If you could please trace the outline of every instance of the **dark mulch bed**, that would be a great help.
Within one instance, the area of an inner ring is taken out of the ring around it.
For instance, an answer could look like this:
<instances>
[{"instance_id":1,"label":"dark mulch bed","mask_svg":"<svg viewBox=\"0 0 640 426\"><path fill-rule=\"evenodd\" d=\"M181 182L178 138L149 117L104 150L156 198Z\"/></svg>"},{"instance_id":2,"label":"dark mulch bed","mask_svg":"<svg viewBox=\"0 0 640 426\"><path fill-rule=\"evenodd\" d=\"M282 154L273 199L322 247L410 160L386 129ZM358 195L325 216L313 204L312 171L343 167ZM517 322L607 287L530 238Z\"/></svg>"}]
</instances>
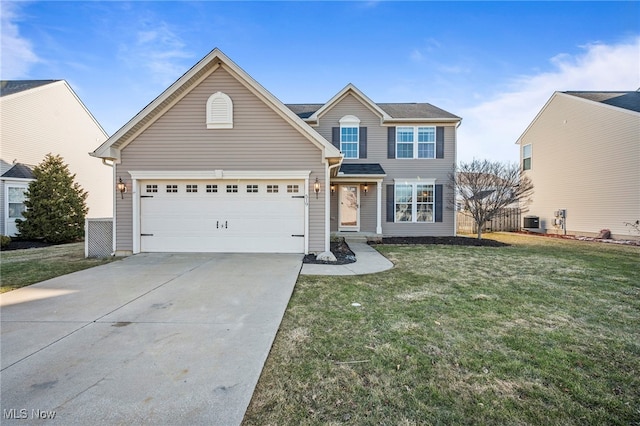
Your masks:
<instances>
[{"instance_id":1,"label":"dark mulch bed","mask_svg":"<svg viewBox=\"0 0 640 426\"><path fill-rule=\"evenodd\" d=\"M346 242L342 241L337 242L330 242L330 250L335 256L337 260L334 262L322 261L316 260L316 255L312 254L305 255L302 263L319 264L325 264L340 265L352 263L356 262L356 258L354 253L350 249Z\"/></svg>"},{"instance_id":2,"label":"dark mulch bed","mask_svg":"<svg viewBox=\"0 0 640 426\"><path fill-rule=\"evenodd\" d=\"M18 250L25 249L47 247L51 246L55 244L53 244L42 241L36 240L34 241L30 240L26 240L12 239L8 246L0 249L3 251Z\"/></svg>"},{"instance_id":3,"label":"dark mulch bed","mask_svg":"<svg viewBox=\"0 0 640 426\"><path fill-rule=\"evenodd\" d=\"M394 244L417 245L446 245L469 246L494 247L499 247L510 246L508 244L489 239L481 239L465 237L385 237L380 241L370 241L369 245L384 244Z\"/></svg>"}]
</instances>

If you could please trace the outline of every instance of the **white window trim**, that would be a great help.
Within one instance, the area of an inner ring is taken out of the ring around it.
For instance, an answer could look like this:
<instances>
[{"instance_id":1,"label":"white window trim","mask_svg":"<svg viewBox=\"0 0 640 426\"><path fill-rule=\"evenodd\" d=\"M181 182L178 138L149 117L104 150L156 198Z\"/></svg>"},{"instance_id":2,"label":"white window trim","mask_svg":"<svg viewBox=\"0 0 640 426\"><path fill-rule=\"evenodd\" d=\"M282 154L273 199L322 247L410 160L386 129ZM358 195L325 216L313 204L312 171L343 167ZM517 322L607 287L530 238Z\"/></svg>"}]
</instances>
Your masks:
<instances>
[{"instance_id":1,"label":"white window trim","mask_svg":"<svg viewBox=\"0 0 640 426\"><path fill-rule=\"evenodd\" d=\"M409 142L398 141L399 131L396 131L396 151L395 155L396 159L402 160L421 159L435 159L437 155L436 153L437 145L437 131L436 126L427 126L422 125L418 126L397 126L397 129L406 128L413 128L413 142L411 142L413 145L413 157L400 157L398 154L398 144L409 144ZM434 153L433 157L419 157L419 144L422 143L426 144L432 142L419 142L419 128L429 128L433 129L434 135L434 140L432 143L434 147L433 153Z\"/></svg>"},{"instance_id":2,"label":"white window trim","mask_svg":"<svg viewBox=\"0 0 640 426\"><path fill-rule=\"evenodd\" d=\"M209 97L206 104L206 121L207 129L229 129L233 128L233 103L230 97L224 93L220 92L216 92ZM217 112L222 116L214 117L214 112ZM218 103L220 102L224 103L221 105Z\"/></svg>"},{"instance_id":3,"label":"white window trim","mask_svg":"<svg viewBox=\"0 0 640 426\"><path fill-rule=\"evenodd\" d=\"M9 221L14 221L18 218L9 218L9 187L19 188L23 188L26 192L27 189L28 191L29 183L35 179L18 179L14 180L8 180L4 181L4 186L2 189L4 192L4 235L14 236L15 234L10 235L8 228L9 226Z\"/></svg>"},{"instance_id":4,"label":"white window trim","mask_svg":"<svg viewBox=\"0 0 640 426\"><path fill-rule=\"evenodd\" d=\"M342 128L357 128L357 140L354 142L345 142L350 144L355 143L356 145L356 152L355 156L351 156L347 157L345 154L345 159L355 159L359 158L360 153L359 152L360 130L359 129L361 121L358 117L351 115L346 115L339 120L340 126L340 151L344 154L345 151L342 148L343 141L342 140Z\"/></svg>"},{"instance_id":5,"label":"white window trim","mask_svg":"<svg viewBox=\"0 0 640 426\"><path fill-rule=\"evenodd\" d=\"M394 223L416 223L420 224L429 223L435 223L436 202L435 197L436 183L436 179L394 179ZM433 187L433 198L432 221L417 221L417 185L429 185ZM411 185L412 189L411 202L411 221L399 221L396 219L397 191L397 185Z\"/></svg>"},{"instance_id":6,"label":"white window trim","mask_svg":"<svg viewBox=\"0 0 640 426\"><path fill-rule=\"evenodd\" d=\"M525 170L531 170L532 166L532 144L527 144L522 146L522 169ZM524 166L524 161L529 158L529 168L525 169ZM525 148L529 146L529 151L530 151L528 156L525 156Z\"/></svg>"}]
</instances>

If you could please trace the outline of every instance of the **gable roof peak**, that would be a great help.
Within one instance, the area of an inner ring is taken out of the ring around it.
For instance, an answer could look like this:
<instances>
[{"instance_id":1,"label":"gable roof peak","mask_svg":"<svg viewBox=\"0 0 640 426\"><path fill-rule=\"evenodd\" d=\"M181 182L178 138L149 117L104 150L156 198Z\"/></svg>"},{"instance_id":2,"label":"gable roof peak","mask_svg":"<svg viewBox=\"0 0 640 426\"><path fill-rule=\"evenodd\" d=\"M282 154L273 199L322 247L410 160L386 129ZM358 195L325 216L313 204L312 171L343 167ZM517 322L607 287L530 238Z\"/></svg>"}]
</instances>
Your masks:
<instances>
[{"instance_id":1,"label":"gable roof peak","mask_svg":"<svg viewBox=\"0 0 640 426\"><path fill-rule=\"evenodd\" d=\"M121 150L139 134L152 124L176 103L185 96L206 77L218 69L222 68L248 89L263 102L287 121L323 151L326 158L342 158L339 150L332 145L283 104L283 103L216 47L193 66L110 137L94 151L90 155L104 159L119 160Z\"/></svg>"},{"instance_id":2,"label":"gable roof peak","mask_svg":"<svg viewBox=\"0 0 640 426\"><path fill-rule=\"evenodd\" d=\"M360 100L363 104L376 113L384 120L387 120L391 118L388 114L367 96L352 83L348 83L347 85L316 111L306 120L309 121L317 121L321 115L335 104L343 99L350 93Z\"/></svg>"}]
</instances>

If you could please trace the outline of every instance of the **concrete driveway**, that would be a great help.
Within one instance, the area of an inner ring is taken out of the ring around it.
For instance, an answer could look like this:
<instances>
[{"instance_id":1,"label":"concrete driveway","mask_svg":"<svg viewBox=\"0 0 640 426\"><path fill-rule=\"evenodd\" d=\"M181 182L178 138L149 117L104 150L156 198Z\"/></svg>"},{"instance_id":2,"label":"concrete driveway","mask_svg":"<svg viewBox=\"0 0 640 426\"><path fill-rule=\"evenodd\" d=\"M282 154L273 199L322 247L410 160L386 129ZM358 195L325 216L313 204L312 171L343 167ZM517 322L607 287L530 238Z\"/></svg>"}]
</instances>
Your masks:
<instances>
[{"instance_id":1,"label":"concrete driveway","mask_svg":"<svg viewBox=\"0 0 640 426\"><path fill-rule=\"evenodd\" d=\"M1 342L1 424L35 424L60 424L186 424L237 425L241 422L289 300L301 267L302 255L264 254L141 254L102 266L60 277L0 295Z\"/></svg>"}]
</instances>

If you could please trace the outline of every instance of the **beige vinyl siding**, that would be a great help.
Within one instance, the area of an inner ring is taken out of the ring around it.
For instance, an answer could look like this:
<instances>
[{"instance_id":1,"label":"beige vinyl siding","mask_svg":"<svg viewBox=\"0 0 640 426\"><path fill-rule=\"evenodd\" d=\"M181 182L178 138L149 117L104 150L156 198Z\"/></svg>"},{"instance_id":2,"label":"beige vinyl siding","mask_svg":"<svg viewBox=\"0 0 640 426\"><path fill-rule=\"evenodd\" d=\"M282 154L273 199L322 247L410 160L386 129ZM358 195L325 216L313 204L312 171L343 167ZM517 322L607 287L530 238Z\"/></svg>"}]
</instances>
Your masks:
<instances>
[{"instance_id":1,"label":"beige vinyl siding","mask_svg":"<svg viewBox=\"0 0 640 426\"><path fill-rule=\"evenodd\" d=\"M99 125L64 81L57 81L37 88L1 97L0 102L1 115L0 124L0 134L2 135L1 164L0 171L4 174L11 166L13 161L33 166L38 165L48 153L61 155L72 173L76 175L76 180L88 193L87 204L89 208L88 217L111 217L113 213L112 194L112 169L102 164L101 160L87 154L106 140L107 136Z\"/></svg>"},{"instance_id":2,"label":"beige vinyl siding","mask_svg":"<svg viewBox=\"0 0 640 426\"><path fill-rule=\"evenodd\" d=\"M395 236L418 236L422 235L439 236L455 235L454 213L449 201L453 199L453 192L448 186L448 179L455 163L455 142L456 129L453 123L427 123L419 125L436 126L445 126L445 150L443 159L387 159L387 149L388 125L381 126L381 117L368 108L352 95L348 95L320 117L319 124L316 130L331 142L331 128L339 126L339 119L346 115L356 115L361 121L360 126L367 127L367 159L346 159L343 163L380 163L387 174L382 185L382 229L384 235ZM436 184L443 184L443 222L423 224L419 223L394 223L386 221L386 186L393 183L395 179L436 179ZM375 232L376 224L376 187L370 184L370 189L366 198L361 191L361 232ZM337 210L334 212L332 207L331 222L331 230L337 230ZM417 126L417 123L394 123L393 126ZM331 200L338 202L335 195Z\"/></svg>"},{"instance_id":3,"label":"beige vinyl siding","mask_svg":"<svg viewBox=\"0 0 640 426\"><path fill-rule=\"evenodd\" d=\"M638 114L558 93L548 104L520 140L522 162L522 146L532 144L532 169L525 172L534 182L533 201L527 214L540 216L541 228L551 233L562 233L561 229L553 226L554 210L567 209L567 229L569 234L595 235L602 229L609 228L616 238L628 237L630 229L623 222L632 222L640 218L640 118Z\"/></svg>"},{"instance_id":4,"label":"beige vinyl siding","mask_svg":"<svg viewBox=\"0 0 640 426\"><path fill-rule=\"evenodd\" d=\"M117 167L117 175L130 182L128 170L179 171L210 171L217 170L260 171L311 170L309 194L309 250L313 252L324 251L325 222L324 213L325 166L322 160L322 151L306 138L226 71L220 67L192 90L122 150L121 163ZM233 129L206 129L206 102L210 95L219 91L227 94L233 100ZM117 250L132 250L132 216L131 195L125 194L125 200L117 199ZM320 180L322 192L317 199L312 187L316 177Z\"/></svg>"}]
</instances>

